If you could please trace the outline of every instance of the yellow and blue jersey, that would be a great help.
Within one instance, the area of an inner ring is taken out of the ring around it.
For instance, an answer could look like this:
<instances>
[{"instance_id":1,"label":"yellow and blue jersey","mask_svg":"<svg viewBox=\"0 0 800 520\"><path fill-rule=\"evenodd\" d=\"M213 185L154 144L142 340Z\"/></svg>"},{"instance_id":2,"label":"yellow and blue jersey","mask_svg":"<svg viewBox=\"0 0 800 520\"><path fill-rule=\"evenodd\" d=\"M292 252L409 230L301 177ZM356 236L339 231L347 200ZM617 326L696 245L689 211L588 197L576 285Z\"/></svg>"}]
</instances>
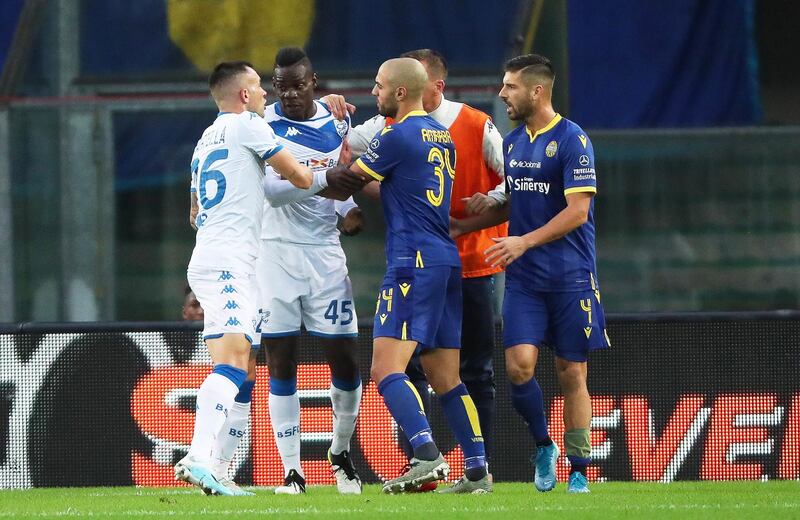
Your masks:
<instances>
[{"instance_id":1,"label":"yellow and blue jersey","mask_svg":"<svg viewBox=\"0 0 800 520\"><path fill-rule=\"evenodd\" d=\"M507 134L503 144L506 186L511 202L508 235L521 236L543 226L567 206L566 195L577 192L595 193L597 188L593 147L585 132L574 122L557 115L548 125L532 134L524 124ZM507 268L507 280L520 283L531 290L550 292L568 292L598 289L595 250L594 200L591 201L587 222L560 239L529 250Z\"/></svg>"},{"instance_id":2,"label":"yellow and blue jersey","mask_svg":"<svg viewBox=\"0 0 800 520\"><path fill-rule=\"evenodd\" d=\"M357 161L360 168L381 183L381 198L387 227L386 254L388 267L410 267L422 268L438 266L460 267L458 249L449 234L449 215L452 184L455 174L456 151L448 130L422 111L413 111L400 120L376 133L368 149Z\"/></svg>"}]
</instances>

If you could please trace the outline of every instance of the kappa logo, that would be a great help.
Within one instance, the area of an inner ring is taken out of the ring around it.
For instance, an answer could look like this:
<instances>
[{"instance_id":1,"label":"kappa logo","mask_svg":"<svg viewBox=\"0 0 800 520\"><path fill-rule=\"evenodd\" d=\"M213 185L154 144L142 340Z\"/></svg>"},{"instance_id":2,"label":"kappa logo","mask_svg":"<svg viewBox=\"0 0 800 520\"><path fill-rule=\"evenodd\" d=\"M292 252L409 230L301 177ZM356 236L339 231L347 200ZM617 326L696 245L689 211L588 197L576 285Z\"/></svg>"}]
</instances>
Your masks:
<instances>
[{"instance_id":1,"label":"kappa logo","mask_svg":"<svg viewBox=\"0 0 800 520\"><path fill-rule=\"evenodd\" d=\"M235 317L229 317L229 318L226 323L226 326L240 326L241 322Z\"/></svg>"},{"instance_id":2,"label":"kappa logo","mask_svg":"<svg viewBox=\"0 0 800 520\"><path fill-rule=\"evenodd\" d=\"M286 137L296 136L297 135L301 135L301 132L296 128L292 126L289 126L285 134Z\"/></svg>"},{"instance_id":3,"label":"kappa logo","mask_svg":"<svg viewBox=\"0 0 800 520\"><path fill-rule=\"evenodd\" d=\"M236 309L241 307L233 300L228 300L226 304L223 308L226 309Z\"/></svg>"},{"instance_id":4,"label":"kappa logo","mask_svg":"<svg viewBox=\"0 0 800 520\"><path fill-rule=\"evenodd\" d=\"M235 288L230 284L228 284L222 289L220 294L230 294L235 293L237 292Z\"/></svg>"},{"instance_id":5,"label":"kappa logo","mask_svg":"<svg viewBox=\"0 0 800 520\"><path fill-rule=\"evenodd\" d=\"M233 275L228 271L221 271L221 273L218 279L218 281L225 281L229 280L234 279Z\"/></svg>"}]
</instances>

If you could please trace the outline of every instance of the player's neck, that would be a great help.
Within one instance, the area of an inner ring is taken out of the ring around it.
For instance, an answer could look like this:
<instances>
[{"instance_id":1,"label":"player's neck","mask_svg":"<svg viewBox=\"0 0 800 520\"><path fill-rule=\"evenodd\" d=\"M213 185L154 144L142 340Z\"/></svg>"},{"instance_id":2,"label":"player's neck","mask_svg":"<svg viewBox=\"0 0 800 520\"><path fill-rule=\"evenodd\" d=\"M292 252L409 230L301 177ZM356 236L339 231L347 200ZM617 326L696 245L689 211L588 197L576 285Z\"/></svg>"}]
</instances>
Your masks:
<instances>
[{"instance_id":1,"label":"player's neck","mask_svg":"<svg viewBox=\"0 0 800 520\"><path fill-rule=\"evenodd\" d=\"M424 111L424 109L421 101L417 102L407 103L398 103L398 109L396 114L394 118L397 122L401 120L411 112L416 111Z\"/></svg>"},{"instance_id":2,"label":"player's neck","mask_svg":"<svg viewBox=\"0 0 800 520\"><path fill-rule=\"evenodd\" d=\"M526 120L526 126L531 133L535 133L548 125L556 115L552 105L545 106L530 115Z\"/></svg>"},{"instance_id":3,"label":"player's neck","mask_svg":"<svg viewBox=\"0 0 800 520\"><path fill-rule=\"evenodd\" d=\"M223 102L217 104L219 112L224 113L231 113L238 114L243 112L247 109L244 105L237 103L227 103Z\"/></svg>"}]
</instances>

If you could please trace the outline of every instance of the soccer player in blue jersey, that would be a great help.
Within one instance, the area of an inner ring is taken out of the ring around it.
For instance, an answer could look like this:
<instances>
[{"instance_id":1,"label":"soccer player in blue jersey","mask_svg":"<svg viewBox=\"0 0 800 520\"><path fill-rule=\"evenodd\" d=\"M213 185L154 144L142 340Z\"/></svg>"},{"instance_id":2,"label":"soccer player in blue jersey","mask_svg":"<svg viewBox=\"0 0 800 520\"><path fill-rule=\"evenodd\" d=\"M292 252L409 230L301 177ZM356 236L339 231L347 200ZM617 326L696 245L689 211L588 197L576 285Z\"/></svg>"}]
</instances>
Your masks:
<instances>
[{"instance_id":1,"label":"soccer player in blue jersey","mask_svg":"<svg viewBox=\"0 0 800 520\"><path fill-rule=\"evenodd\" d=\"M448 229L451 187L455 169L455 149L449 132L422 110L422 93L428 79L423 64L412 58L398 58L386 61L378 71L372 93L376 96L379 112L395 121L374 136L367 151L351 166L351 170L364 178L381 182L381 197L387 228L386 249L387 271L380 290L374 322L373 356L371 374L388 409L410 441L414 451L410 471L383 484L384 493L401 492L448 476L449 468L434 441L419 395L404 371L415 349L421 351L421 361L429 382L441 401L446 417L465 455L465 477L444 492L481 493L492 491L486 468L484 445L475 406L459 376L459 354L462 311L460 262L457 249Z\"/></svg>"},{"instance_id":2,"label":"soccer player in blue jersey","mask_svg":"<svg viewBox=\"0 0 800 520\"><path fill-rule=\"evenodd\" d=\"M558 446L549 438L541 390L534 376L540 346L546 345L553 348L558 379L565 397L564 416L566 431L564 441L571 468L567 491L575 493L589 492L585 469L590 462L591 402L586 383L589 351L609 347L600 295L595 256L595 233L593 211L596 180L593 148L585 132L578 125L553 111L551 96L555 77L550 60L532 53L507 61L500 96L506 105L509 118L523 123L506 136L503 145L506 178L503 192L511 204L501 204L497 193L473 195L467 206L479 215L451 223L453 235L509 219L509 237L494 239L497 243L486 251L488 263L506 266L506 288L503 311L505 355L513 405L527 423L538 448L534 459L536 489L548 492L555 487Z\"/></svg>"}]
</instances>

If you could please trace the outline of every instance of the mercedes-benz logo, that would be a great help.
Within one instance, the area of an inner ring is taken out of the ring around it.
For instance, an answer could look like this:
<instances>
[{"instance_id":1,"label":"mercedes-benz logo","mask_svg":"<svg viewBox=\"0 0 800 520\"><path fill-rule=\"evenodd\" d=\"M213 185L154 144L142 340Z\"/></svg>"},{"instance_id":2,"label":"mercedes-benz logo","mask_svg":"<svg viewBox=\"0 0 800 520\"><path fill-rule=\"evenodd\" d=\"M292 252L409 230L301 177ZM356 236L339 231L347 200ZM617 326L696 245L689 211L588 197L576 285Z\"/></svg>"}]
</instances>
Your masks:
<instances>
[{"instance_id":1,"label":"mercedes-benz logo","mask_svg":"<svg viewBox=\"0 0 800 520\"><path fill-rule=\"evenodd\" d=\"M579 159L579 162L581 166L588 166L590 162L590 160L588 156L584 154L585 155L581 155Z\"/></svg>"}]
</instances>

